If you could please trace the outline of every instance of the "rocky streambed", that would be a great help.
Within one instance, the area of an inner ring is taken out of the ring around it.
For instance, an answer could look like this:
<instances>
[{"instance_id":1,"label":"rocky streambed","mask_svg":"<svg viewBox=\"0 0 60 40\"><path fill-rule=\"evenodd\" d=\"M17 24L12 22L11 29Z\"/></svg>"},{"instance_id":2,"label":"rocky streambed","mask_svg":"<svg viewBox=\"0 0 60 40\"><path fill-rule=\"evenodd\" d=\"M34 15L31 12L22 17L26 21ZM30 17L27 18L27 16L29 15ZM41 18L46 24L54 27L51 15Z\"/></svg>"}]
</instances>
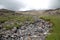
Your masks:
<instances>
[{"instance_id":1,"label":"rocky streambed","mask_svg":"<svg viewBox=\"0 0 60 40\"><path fill-rule=\"evenodd\" d=\"M9 30L4 30L0 29L1 33L0 31L0 40L45 40L45 39L49 33L49 31L50 31L52 27L52 23L51 23L48 21L46 21L42 19L35 19L37 20L33 23L28 23L30 22L26 21L25 24L18 28L19 27L16 28L15 26L13 29ZM36 18L36 17L35 16L35 18ZM1 30L2 30L2 31L1 32Z\"/></svg>"}]
</instances>

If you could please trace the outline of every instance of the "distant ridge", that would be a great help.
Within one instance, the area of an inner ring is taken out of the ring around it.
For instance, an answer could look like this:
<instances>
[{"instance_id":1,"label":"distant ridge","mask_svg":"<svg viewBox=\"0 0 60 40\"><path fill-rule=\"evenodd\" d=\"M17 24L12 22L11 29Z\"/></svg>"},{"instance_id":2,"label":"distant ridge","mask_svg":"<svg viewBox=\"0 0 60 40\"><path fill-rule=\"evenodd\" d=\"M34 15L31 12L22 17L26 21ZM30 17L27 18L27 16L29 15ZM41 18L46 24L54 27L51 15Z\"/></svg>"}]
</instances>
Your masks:
<instances>
[{"instance_id":1,"label":"distant ridge","mask_svg":"<svg viewBox=\"0 0 60 40\"><path fill-rule=\"evenodd\" d=\"M43 15L47 14L45 15L49 14L53 15L60 14L60 8L55 8L57 9L53 9L45 10L34 10L22 11L16 11L5 9L0 9L0 14L1 12L4 13L14 13L25 14L37 15Z\"/></svg>"},{"instance_id":2,"label":"distant ridge","mask_svg":"<svg viewBox=\"0 0 60 40\"><path fill-rule=\"evenodd\" d=\"M16 12L11 10L5 9L0 9L0 12L6 12L4 13L9 12L7 13L12 12Z\"/></svg>"},{"instance_id":3,"label":"distant ridge","mask_svg":"<svg viewBox=\"0 0 60 40\"><path fill-rule=\"evenodd\" d=\"M45 10L34 10L22 11L18 11L15 13L20 13L27 14L38 15L54 15L58 14L59 16L60 12L60 8L55 8L57 9L53 9Z\"/></svg>"}]
</instances>

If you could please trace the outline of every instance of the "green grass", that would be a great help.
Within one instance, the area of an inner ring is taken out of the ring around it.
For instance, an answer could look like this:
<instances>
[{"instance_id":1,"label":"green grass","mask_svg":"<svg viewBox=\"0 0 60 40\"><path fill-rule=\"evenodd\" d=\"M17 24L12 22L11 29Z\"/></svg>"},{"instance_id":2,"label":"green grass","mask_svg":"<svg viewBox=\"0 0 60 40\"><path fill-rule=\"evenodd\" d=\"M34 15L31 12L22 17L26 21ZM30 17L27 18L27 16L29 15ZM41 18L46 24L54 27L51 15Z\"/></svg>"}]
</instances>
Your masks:
<instances>
[{"instance_id":1,"label":"green grass","mask_svg":"<svg viewBox=\"0 0 60 40\"><path fill-rule=\"evenodd\" d=\"M46 40L60 40L60 15L50 15L46 16L41 16L46 19L50 19L53 24L52 30L53 28L53 30L51 34L47 36Z\"/></svg>"},{"instance_id":2,"label":"green grass","mask_svg":"<svg viewBox=\"0 0 60 40\"><path fill-rule=\"evenodd\" d=\"M33 23L34 21L34 20L33 16L26 16L22 15L18 16L10 15L11 16L3 17L5 16L0 16L0 23L4 25L2 26L8 30L13 28L14 27L20 27L22 24L23 26L26 21L30 22L28 23ZM14 24L11 24L11 20L12 22ZM8 24L4 23L7 22L8 22Z\"/></svg>"}]
</instances>

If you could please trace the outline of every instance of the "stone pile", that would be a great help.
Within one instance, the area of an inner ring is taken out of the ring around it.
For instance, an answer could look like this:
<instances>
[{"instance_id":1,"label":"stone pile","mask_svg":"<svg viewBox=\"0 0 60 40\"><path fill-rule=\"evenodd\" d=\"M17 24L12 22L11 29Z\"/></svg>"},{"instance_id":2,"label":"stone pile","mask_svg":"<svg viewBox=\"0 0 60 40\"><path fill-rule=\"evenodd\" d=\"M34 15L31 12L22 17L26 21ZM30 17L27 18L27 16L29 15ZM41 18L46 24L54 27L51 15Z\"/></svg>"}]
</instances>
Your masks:
<instances>
[{"instance_id":1,"label":"stone pile","mask_svg":"<svg viewBox=\"0 0 60 40\"><path fill-rule=\"evenodd\" d=\"M52 27L52 23L51 23L48 21L46 21L42 19L37 19L34 23L30 24L32 23L29 24L29 22L26 22L25 25L22 26L18 28L15 27L11 30L6 30L1 33L0 34L0 40L45 40L45 39L47 35L51 29Z\"/></svg>"}]
</instances>

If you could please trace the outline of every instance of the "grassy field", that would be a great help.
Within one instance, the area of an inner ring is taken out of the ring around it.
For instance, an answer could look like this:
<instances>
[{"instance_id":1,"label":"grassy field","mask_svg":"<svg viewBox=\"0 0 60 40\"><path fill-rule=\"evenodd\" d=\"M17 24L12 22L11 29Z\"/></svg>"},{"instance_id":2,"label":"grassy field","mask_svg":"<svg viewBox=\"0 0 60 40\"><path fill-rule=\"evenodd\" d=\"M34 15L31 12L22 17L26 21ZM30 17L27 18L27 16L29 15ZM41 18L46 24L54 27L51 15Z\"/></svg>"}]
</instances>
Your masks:
<instances>
[{"instance_id":1,"label":"grassy field","mask_svg":"<svg viewBox=\"0 0 60 40\"><path fill-rule=\"evenodd\" d=\"M60 15L50 15L46 16L41 16L46 19L50 19L53 24L53 28L52 26L53 30L51 34L47 36L46 40L60 40Z\"/></svg>"},{"instance_id":2,"label":"grassy field","mask_svg":"<svg viewBox=\"0 0 60 40\"><path fill-rule=\"evenodd\" d=\"M33 16L28 16L24 15L26 16L22 15L18 16L11 15L9 16L0 16L0 24L3 24L3 27L7 29L8 30L13 28L14 27L21 27L19 26L24 25L24 24L27 20L29 23L33 23L34 21L34 20ZM7 22L7 23L6 24L6 22Z\"/></svg>"}]
</instances>

